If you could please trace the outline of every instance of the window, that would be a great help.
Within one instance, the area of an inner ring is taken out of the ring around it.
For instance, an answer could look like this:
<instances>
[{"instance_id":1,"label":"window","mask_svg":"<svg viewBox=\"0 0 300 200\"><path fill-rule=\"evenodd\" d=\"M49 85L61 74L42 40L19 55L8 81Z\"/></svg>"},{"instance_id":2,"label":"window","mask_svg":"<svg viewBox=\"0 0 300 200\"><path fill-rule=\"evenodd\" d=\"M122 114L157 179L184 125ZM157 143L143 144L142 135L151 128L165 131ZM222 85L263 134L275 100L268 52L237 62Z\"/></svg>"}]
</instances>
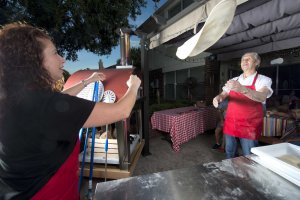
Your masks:
<instances>
[{"instance_id":1,"label":"window","mask_svg":"<svg viewBox=\"0 0 300 200\"><path fill-rule=\"evenodd\" d=\"M194 3L194 0L182 0L183 8L184 10L186 8L193 3Z\"/></svg>"},{"instance_id":2,"label":"window","mask_svg":"<svg viewBox=\"0 0 300 200\"><path fill-rule=\"evenodd\" d=\"M197 79L197 84L195 88L191 90L193 97L194 98L200 100L200 99L204 99L205 95L204 84L204 71L202 67L195 67L190 69L190 77L193 77Z\"/></svg>"},{"instance_id":3,"label":"window","mask_svg":"<svg viewBox=\"0 0 300 200\"><path fill-rule=\"evenodd\" d=\"M281 95L289 95L292 90L295 90L296 94L296 96L300 97L300 79L299 81L300 72L299 65L291 65L289 66L281 66L277 69L279 70L278 77L278 94Z\"/></svg>"},{"instance_id":4,"label":"window","mask_svg":"<svg viewBox=\"0 0 300 200\"><path fill-rule=\"evenodd\" d=\"M174 84L166 84L165 89L165 99L168 100L175 100L175 93Z\"/></svg>"},{"instance_id":5,"label":"window","mask_svg":"<svg viewBox=\"0 0 300 200\"><path fill-rule=\"evenodd\" d=\"M187 98L188 94L188 89L186 85L185 86L185 82L188 77L188 69L182 69L184 70L180 70L176 71L176 99L179 100L183 100Z\"/></svg>"},{"instance_id":6,"label":"window","mask_svg":"<svg viewBox=\"0 0 300 200\"><path fill-rule=\"evenodd\" d=\"M193 3L194 3L194 0L182 0L178 2L178 3L168 10L168 19L170 19L179 13Z\"/></svg>"},{"instance_id":7,"label":"window","mask_svg":"<svg viewBox=\"0 0 300 200\"><path fill-rule=\"evenodd\" d=\"M172 72L165 73L165 99L168 100L175 100L175 73L174 71Z\"/></svg>"},{"instance_id":8,"label":"window","mask_svg":"<svg viewBox=\"0 0 300 200\"><path fill-rule=\"evenodd\" d=\"M272 89L274 90L274 94L279 93L277 94L281 96L284 95L289 95L292 90L296 91L296 96L300 98L300 81L298 77L300 77L300 69L299 65L290 65L286 66L279 66L278 69L278 83L277 80L277 66L259 68L258 72L271 78L272 80Z\"/></svg>"},{"instance_id":9,"label":"window","mask_svg":"<svg viewBox=\"0 0 300 200\"><path fill-rule=\"evenodd\" d=\"M188 97L188 88L186 84L187 78L191 77L197 80L196 86L193 87L190 92L194 100L204 99L205 92L204 87L204 71L203 67L194 67L194 68L179 70L165 73L165 100L186 100Z\"/></svg>"},{"instance_id":10,"label":"window","mask_svg":"<svg viewBox=\"0 0 300 200\"><path fill-rule=\"evenodd\" d=\"M180 13L181 9L181 2L178 3L169 10L168 11L168 15L169 19L173 17L179 13Z\"/></svg>"},{"instance_id":11,"label":"window","mask_svg":"<svg viewBox=\"0 0 300 200\"><path fill-rule=\"evenodd\" d=\"M193 77L198 78L196 79L200 82L204 82L204 69L201 67L193 67L195 68L191 68L190 71L190 76Z\"/></svg>"}]
</instances>

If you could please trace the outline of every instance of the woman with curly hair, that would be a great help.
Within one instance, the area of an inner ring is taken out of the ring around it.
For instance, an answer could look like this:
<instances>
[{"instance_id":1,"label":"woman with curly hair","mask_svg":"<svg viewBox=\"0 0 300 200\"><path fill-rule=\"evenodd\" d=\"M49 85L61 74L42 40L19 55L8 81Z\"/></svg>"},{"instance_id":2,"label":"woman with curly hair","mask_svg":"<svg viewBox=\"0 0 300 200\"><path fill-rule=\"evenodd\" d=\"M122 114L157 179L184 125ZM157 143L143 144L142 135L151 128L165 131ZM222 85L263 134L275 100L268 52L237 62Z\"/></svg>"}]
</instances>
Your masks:
<instances>
[{"instance_id":1,"label":"woman with curly hair","mask_svg":"<svg viewBox=\"0 0 300 200\"><path fill-rule=\"evenodd\" d=\"M22 23L13 23L3 26L0 30L0 126L1 130L0 137L0 199L79 199L78 184L78 166L79 144L78 133L81 127L96 127L115 122L128 117L135 103L137 92L141 82L137 76L131 75L127 81L128 89L126 93L118 102L113 104L97 103L82 99L75 96L89 83L106 78L100 73L95 73L86 80L75 85L70 89L60 92L54 89L55 82L63 77L63 67L65 60L58 54L50 36L44 30Z\"/></svg>"}]
</instances>

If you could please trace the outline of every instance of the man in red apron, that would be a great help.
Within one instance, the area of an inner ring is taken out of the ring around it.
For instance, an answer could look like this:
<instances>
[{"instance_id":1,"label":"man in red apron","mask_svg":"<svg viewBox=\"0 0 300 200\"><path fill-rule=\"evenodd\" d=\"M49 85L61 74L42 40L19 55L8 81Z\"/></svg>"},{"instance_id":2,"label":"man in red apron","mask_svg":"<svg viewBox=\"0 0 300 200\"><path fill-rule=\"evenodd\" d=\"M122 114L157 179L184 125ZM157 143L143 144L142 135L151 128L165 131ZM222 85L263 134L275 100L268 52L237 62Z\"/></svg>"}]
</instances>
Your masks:
<instances>
[{"instance_id":1,"label":"man in red apron","mask_svg":"<svg viewBox=\"0 0 300 200\"><path fill-rule=\"evenodd\" d=\"M256 70L260 63L260 58L258 54L254 52L250 52L243 55L241 61L241 69L243 70L243 74L228 81L223 88L223 91L213 99L213 105L217 108L220 102L227 98L229 100L223 131L225 135L225 141L226 145L225 149L227 158L232 158L236 156L237 148L237 138L240 141L244 155L249 155L251 148L258 145L258 138L262 132L263 120L263 105L267 99L272 95L273 91L271 88L272 80L268 77L258 74Z\"/></svg>"}]
</instances>

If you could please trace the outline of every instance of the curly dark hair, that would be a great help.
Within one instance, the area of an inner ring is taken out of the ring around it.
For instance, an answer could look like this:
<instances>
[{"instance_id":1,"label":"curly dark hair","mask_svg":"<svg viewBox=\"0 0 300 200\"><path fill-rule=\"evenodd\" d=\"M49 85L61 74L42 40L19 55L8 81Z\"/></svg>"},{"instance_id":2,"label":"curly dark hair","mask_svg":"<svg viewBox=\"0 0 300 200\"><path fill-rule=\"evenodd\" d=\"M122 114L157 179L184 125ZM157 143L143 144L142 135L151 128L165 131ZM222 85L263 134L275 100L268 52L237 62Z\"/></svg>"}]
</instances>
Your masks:
<instances>
[{"instance_id":1,"label":"curly dark hair","mask_svg":"<svg viewBox=\"0 0 300 200\"><path fill-rule=\"evenodd\" d=\"M14 23L8 24L0 28L0 98L1 102L7 100L15 102L21 94L25 92L29 89L42 89L51 90L53 81L47 70L42 66L43 58L43 51L45 46L41 40L46 39L52 40L45 30L34 27L25 23L16 22Z\"/></svg>"}]
</instances>

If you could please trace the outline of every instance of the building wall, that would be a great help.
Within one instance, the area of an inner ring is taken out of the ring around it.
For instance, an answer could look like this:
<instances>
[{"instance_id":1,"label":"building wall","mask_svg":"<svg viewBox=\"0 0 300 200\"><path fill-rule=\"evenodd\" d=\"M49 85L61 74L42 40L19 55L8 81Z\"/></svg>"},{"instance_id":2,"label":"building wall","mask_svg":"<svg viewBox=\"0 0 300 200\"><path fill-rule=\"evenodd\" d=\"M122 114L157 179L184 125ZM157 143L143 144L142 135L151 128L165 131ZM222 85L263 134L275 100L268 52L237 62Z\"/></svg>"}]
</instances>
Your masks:
<instances>
[{"instance_id":1,"label":"building wall","mask_svg":"<svg viewBox=\"0 0 300 200\"><path fill-rule=\"evenodd\" d=\"M182 69L186 69L198 66L204 66L205 64L205 57L206 57L212 54L208 53L204 53L197 55L198 56L188 58L184 60L180 60L180 59L176 57L176 53L177 47L168 47L164 45L161 45L161 46L154 49L148 50L149 70L153 70L157 69L162 68L163 72L163 73Z\"/></svg>"},{"instance_id":2,"label":"building wall","mask_svg":"<svg viewBox=\"0 0 300 200\"><path fill-rule=\"evenodd\" d=\"M176 52L177 48L171 47L166 46L168 45L164 45L148 51L148 55L149 67L150 74L156 74L155 77L151 75L150 79L150 83L156 79L160 80L159 81L158 85L163 88L159 88L160 94L164 100L187 100L191 99L195 100L204 99L204 85L205 69L204 71L205 63L205 58L211 55L210 53L203 53L197 56L181 60L176 57ZM197 83L193 84L191 89L187 85L187 80L192 77L193 81L195 78ZM159 78L157 72L163 73L162 74L163 79ZM154 86L150 86L150 88Z\"/></svg>"}]
</instances>

